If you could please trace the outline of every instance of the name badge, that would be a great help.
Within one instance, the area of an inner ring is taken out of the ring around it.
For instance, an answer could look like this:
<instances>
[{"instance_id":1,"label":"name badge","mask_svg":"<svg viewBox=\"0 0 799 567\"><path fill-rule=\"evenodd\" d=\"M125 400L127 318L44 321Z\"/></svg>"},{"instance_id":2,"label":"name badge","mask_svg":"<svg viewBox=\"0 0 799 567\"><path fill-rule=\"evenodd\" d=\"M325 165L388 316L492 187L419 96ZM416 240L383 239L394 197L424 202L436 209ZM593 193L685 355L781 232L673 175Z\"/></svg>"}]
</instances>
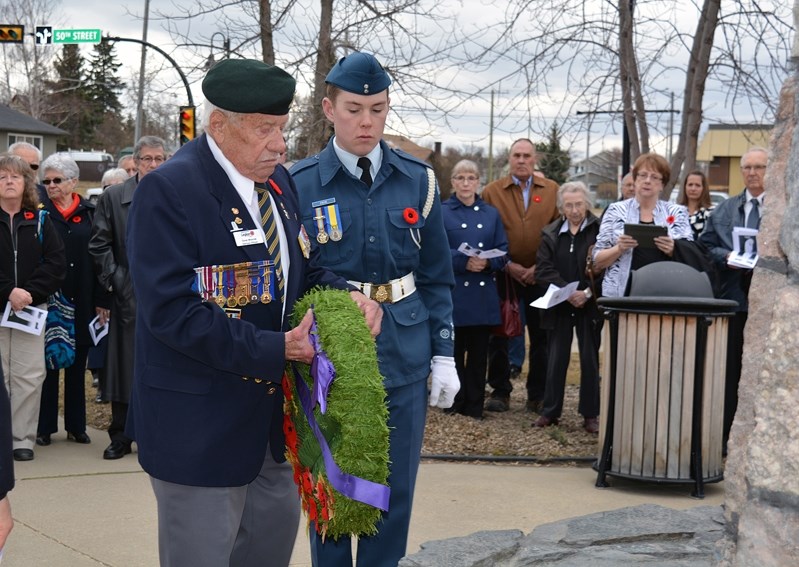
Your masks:
<instances>
[{"instance_id":1,"label":"name badge","mask_svg":"<svg viewBox=\"0 0 799 567\"><path fill-rule=\"evenodd\" d=\"M264 244L264 239L263 235L260 231L253 229L249 230L237 231L233 233L236 244L239 247L247 246L257 244Z\"/></svg>"}]
</instances>

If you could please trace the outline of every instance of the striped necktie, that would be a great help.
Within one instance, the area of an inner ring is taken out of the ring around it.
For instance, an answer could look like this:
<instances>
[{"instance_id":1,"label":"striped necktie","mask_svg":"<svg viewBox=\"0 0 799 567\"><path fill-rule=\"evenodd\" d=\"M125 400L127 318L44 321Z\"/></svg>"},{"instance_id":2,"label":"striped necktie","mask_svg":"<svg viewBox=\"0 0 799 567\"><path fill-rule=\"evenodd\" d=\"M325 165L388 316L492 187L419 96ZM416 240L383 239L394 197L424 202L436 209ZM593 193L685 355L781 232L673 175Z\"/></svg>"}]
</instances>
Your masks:
<instances>
[{"instance_id":1,"label":"striped necktie","mask_svg":"<svg viewBox=\"0 0 799 567\"><path fill-rule=\"evenodd\" d=\"M273 213L268 191L265 184L261 183L254 183L259 196L258 204L261 214L262 225L265 236L265 243L274 265L280 301L284 301L284 282L279 241L279 237L276 224L277 222Z\"/></svg>"}]
</instances>

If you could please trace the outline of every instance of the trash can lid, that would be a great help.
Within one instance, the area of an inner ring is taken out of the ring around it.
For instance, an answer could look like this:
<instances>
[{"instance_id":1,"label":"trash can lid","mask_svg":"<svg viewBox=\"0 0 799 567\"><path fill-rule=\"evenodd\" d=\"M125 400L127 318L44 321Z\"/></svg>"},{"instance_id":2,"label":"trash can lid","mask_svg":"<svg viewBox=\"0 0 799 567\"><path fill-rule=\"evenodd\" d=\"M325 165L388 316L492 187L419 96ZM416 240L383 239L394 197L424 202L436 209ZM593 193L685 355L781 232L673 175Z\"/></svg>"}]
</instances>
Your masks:
<instances>
[{"instance_id":1,"label":"trash can lid","mask_svg":"<svg viewBox=\"0 0 799 567\"><path fill-rule=\"evenodd\" d=\"M707 274L683 263L671 261L661 261L652 263L631 272L630 297L655 296L707 298L713 298L713 290Z\"/></svg>"}]
</instances>

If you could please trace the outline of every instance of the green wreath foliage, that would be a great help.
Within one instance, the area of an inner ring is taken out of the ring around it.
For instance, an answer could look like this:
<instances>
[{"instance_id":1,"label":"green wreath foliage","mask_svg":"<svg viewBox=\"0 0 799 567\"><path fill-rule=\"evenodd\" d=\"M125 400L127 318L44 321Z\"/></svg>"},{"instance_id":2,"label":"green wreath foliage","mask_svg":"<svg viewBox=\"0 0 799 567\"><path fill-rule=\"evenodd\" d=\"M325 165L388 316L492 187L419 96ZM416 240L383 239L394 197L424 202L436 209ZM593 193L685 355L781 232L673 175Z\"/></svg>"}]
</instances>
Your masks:
<instances>
[{"instance_id":1,"label":"green wreath foliage","mask_svg":"<svg viewBox=\"0 0 799 567\"><path fill-rule=\"evenodd\" d=\"M385 485L388 479L388 464L389 432L387 424L388 412L383 378L379 372L375 345L361 312L346 291L315 287L296 303L291 319L295 327L313 305L322 348L335 367L336 377L328 393L326 414L322 415L317 404L314 414L330 448L334 460L343 472ZM320 447L309 425L298 398L293 371L289 368L284 382L286 419L287 457L292 464L308 523L325 537L375 535L381 515L379 509L346 497L331 486L328 480ZM308 365L296 364L309 389L313 392L313 382Z\"/></svg>"}]
</instances>

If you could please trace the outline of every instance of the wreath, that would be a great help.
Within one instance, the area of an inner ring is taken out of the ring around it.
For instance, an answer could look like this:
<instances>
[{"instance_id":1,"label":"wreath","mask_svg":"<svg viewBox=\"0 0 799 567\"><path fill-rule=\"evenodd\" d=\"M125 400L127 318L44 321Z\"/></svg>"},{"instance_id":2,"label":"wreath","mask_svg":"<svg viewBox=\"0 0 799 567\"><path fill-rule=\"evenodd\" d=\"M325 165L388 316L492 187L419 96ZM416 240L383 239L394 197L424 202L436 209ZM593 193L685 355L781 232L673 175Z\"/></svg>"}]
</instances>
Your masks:
<instances>
[{"instance_id":1,"label":"wreath","mask_svg":"<svg viewBox=\"0 0 799 567\"><path fill-rule=\"evenodd\" d=\"M289 363L283 378L283 388L285 400L284 427L287 460L291 463L309 529L311 524L322 537L374 535L383 510L388 510L388 464L389 432L387 424L388 413L383 379L379 372L375 345L361 312L346 291L316 288L296 302L291 321L296 326L310 307L315 316L310 339L316 350L313 364Z\"/></svg>"}]
</instances>

